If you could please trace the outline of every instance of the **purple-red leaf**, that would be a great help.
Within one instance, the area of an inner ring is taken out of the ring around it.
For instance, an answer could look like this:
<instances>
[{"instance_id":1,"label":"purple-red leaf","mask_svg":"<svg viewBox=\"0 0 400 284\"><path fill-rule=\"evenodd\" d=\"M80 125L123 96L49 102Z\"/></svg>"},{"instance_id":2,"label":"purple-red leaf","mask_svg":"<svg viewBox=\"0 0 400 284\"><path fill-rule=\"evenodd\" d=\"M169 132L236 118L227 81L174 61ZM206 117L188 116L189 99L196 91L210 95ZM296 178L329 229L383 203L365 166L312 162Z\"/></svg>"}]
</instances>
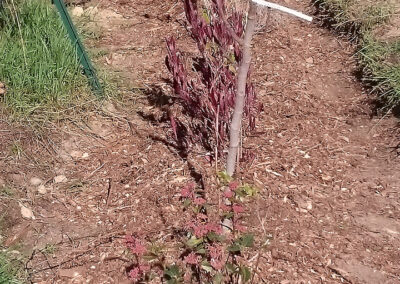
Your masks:
<instances>
[{"instance_id":1,"label":"purple-red leaf","mask_svg":"<svg viewBox=\"0 0 400 284\"><path fill-rule=\"evenodd\" d=\"M181 54L176 46L176 42L173 37L166 39L167 51L166 65L173 78L172 86L180 104L183 115L176 117L170 116L171 129L178 144L188 145L187 141L199 143L209 151L214 151L218 145L218 154L222 154L229 136L229 127L236 96L237 80L236 71L242 56L241 46L233 37L232 30L238 37L242 37L244 31L243 14L233 11L228 19L224 18L227 11L224 0L212 0L212 11L199 12L199 7L196 0L183 0L188 29L196 43L199 51L200 57L191 58L192 65L190 73L186 68L184 62L188 62ZM261 112L260 105L257 101L253 84L248 84L246 88L245 114L248 120L246 128L254 129L257 115ZM185 129L184 135L179 134L181 129ZM183 139L186 143L179 143L178 139ZM207 14L207 21L203 14Z\"/></svg>"}]
</instances>

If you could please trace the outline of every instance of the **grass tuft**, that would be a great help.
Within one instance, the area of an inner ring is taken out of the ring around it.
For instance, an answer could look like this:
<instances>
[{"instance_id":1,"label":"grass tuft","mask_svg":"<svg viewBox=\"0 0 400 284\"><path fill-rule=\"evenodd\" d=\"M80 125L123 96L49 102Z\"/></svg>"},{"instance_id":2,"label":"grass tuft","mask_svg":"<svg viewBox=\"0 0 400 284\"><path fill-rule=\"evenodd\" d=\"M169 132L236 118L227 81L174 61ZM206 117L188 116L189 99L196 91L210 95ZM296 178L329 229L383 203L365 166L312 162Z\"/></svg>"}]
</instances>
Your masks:
<instances>
[{"instance_id":1,"label":"grass tuft","mask_svg":"<svg viewBox=\"0 0 400 284\"><path fill-rule=\"evenodd\" d=\"M360 0L314 0L313 2L322 18L325 24L339 32L347 34L358 44L359 48L358 57L364 82L371 86L373 91L378 94L378 101L383 105L385 109L392 109L400 104L400 39L390 41L380 39L376 34L375 30L380 27L384 27L390 20L396 10L392 2L380 0L376 1Z\"/></svg>"},{"instance_id":2,"label":"grass tuft","mask_svg":"<svg viewBox=\"0 0 400 284\"><path fill-rule=\"evenodd\" d=\"M15 114L25 116L40 113L56 114L59 110L72 107L83 98L88 98L91 94L78 62L76 53L70 41L59 17L50 1L42 0L3 0L3 8L0 8L0 54L2 58L0 62L0 80L7 85L7 93L4 98L5 103Z\"/></svg>"},{"instance_id":3,"label":"grass tuft","mask_svg":"<svg viewBox=\"0 0 400 284\"><path fill-rule=\"evenodd\" d=\"M19 284L23 282L19 281L17 276L19 272L14 263L10 261L8 255L5 253L0 251L0 284Z\"/></svg>"},{"instance_id":4,"label":"grass tuft","mask_svg":"<svg viewBox=\"0 0 400 284\"><path fill-rule=\"evenodd\" d=\"M400 40L390 43L377 41L372 35L368 34L364 35L362 48L360 50L359 57L363 67L364 79L362 79L372 86L374 91L378 91L381 99L385 102L387 107L394 107L400 104Z\"/></svg>"}]
</instances>

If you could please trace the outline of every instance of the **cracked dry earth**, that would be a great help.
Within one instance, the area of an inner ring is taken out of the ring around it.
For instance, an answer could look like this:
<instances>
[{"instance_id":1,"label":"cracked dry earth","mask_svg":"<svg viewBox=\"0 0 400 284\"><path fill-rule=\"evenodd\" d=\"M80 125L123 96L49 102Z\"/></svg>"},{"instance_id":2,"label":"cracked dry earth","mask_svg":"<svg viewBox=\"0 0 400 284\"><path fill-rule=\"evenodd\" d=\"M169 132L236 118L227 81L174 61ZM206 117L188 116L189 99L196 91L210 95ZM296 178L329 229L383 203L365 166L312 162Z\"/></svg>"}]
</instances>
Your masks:
<instances>
[{"instance_id":1,"label":"cracked dry earth","mask_svg":"<svg viewBox=\"0 0 400 284\"><path fill-rule=\"evenodd\" d=\"M95 59L99 65L114 71L137 88L145 90L141 96L132 92L130 104L106 103L101 111L92 114L85 122L52 126L45 135L0 119L0 185L13 193L0 195L0 208L3 219L2 241L4 246L19 249L17 253L25 256L29 280L34 283L130 283L126 276L126 269L129 265L123 242L124 234L137 232L168 243L173 241L172 228L183 226L184 220L179 219L181 207L177 193L184 184L193 180L202 180L206 190L215 184L214 171L202 152L193 153L186 159L164 143L168 126L162 120L163 110L147 97L172 94L167 82L169 75L164 65L165 51L164 36L172 35L178 36L178 44L185 54L194 55L195 49L182 24L184 15L179 1L102 0L84 3L84 8L97 7L92 26L101 36L88 42L91 47L105 51ZM398 120L389 116L379 117L374 115L368 94L357 81L353 47L315 24L308 24L274 12L267 25L261 28L255 39L253 77L264 108L255 133L246 139L245 144L254 154L254 159L241 165L240 178L259 187L257 200L248 204L248 228L259 236L272 235L271 245L260 256L254 283L400 283L400 162L398 145L400 137ZM310 13L312 9L307 1L284 0L276 2ZM22 206L36 217L21 218ZM252 257L247 261L254 268L256 259Z\"/></svg>"}]
</instances>

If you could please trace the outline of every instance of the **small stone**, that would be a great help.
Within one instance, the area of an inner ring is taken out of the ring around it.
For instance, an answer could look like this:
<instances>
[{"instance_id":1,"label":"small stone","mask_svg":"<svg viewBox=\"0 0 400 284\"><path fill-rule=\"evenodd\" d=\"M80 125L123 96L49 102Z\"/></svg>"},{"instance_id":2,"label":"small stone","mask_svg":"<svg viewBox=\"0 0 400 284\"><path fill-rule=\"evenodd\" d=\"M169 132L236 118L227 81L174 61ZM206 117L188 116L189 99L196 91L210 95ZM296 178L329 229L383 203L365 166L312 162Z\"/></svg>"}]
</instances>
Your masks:
<instances>
[{"instance_id":1,"label":"small stone","mask_svg":"<svg viewBox=\"0 0 400 284\"><path fill-rule=\"evenodd\" d=\"M311 64L312 64L314 63L314 59L311 57L310 57L306 59L306 63Z\"/></svg>"},{"instance_id":2,"label":"small stone","mask_svg":"<svg viewBox=\"0 0 400 284\"><path fill-rule=\"evenodd\" d=\"M35 177L32 177L30 180L30 184L34 186L38 186L44 182L39 178Z\"/></svg>"},{"instance_id":3,"label":"small stone","mask_svg":"<svg viewBox=\"0 0 400 284\"><path fill-rule=\"evenodd\" d=\"M323 175L321 176L323 181L332 181L332 177L328 175Z\"/></svg>"},{"instance_id":4,"label":"small stone","mask_svg":"<svg viewBox=\"0 0 400 284\"><path fill-rule=\"evenodd\" d=\"M32 210L25 206L20 203L19 205L21 209L21 214L24 218L29 219L35 220L36 219L32 211Z\"/></svg>"},{"instance_id":5,"label":"small stone","mask_svg":"<svg viewBox=\"0 0 400 284\"><path fill-rule=\"evenodd\" d=\"M79 17L83 15L84 11L85 10L81 7L77 6L73 8L71 12L72 15L76 17Z\"/></svg>"},{"instance_id":6,"label":"small stone","mask_svg":"<svg viewBox=\"0 0 400 284\"><path fill-rule=\"evenodd\" d=\"M77 151L73 150L75 151L71 151L70 156L71 154L71 157L75 158L75 159L83 157L81 156L83 155L81 151Z\"/></svg>"},{"instance_id":7,"label":"small stone","mask_svg":"<svg viewBox=\"0 0 400 284\"><path fill-rule=\"evenodd\" d=\"M89 154L87 153L83 153L82 158L86 159L87 158L89 157Z\"/></svg>"},{"instance_id":8,"label":"small stone","mask_svg":"<svg viewBox=\"0 0 400 284\"><path fill-rule=\"evenodd\" d=\"M39 186L38 189L38 193L44 195L47 193L47 189L43 184Z\"/></svg>"},{"instance_id":9,"label":"small stone","mask_svg":"<svg viewBox=\"0 0 400 284\"><path fill-rule=\"evenodd\" d=\"M59 175L54 178L54 183L63 183L67 181L67 177L64 175Z\"/></svg>"},{"instance_id":10,"label":"small stone","mask_svg":"<svg viewBox=\"0 0 400 284\"><path fill-rule=\"evenodd\" d=\"M344 136L340 136L341 139L348 143L350 142L350 139L349 138Z\"/></svg>"},{"instance_id":11,"label":"small stone","mask_svg":"<svg viewBox=\"0 0 400 284\"><path fill-rule=\"evenodd\" d=\"M7 94L6 93L6 91L5 84L1 82L0 82L0 96L3 95Z\"/></svg>"}]
</instances>

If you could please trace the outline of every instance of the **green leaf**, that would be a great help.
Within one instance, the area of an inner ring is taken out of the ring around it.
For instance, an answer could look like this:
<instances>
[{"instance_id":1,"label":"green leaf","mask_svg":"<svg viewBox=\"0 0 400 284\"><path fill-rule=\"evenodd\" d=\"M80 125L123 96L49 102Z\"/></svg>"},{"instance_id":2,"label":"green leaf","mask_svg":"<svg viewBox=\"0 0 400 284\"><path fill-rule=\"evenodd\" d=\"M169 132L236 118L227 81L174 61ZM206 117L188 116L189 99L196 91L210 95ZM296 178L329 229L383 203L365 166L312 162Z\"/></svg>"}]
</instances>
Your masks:
<instances>
[{"instance_id":1,"label":"green leaf","mask_svg":"<svg viewBox=\"0 0 400 284\"><path fill-rule=\"evenodd\" d=\"M203 255L205 255L207 252L204 247L205 246L200 246L196 249L196 253Z\"/></svg>"},{"instance_id":2,"label":"green leaf","mask_svg":"<svg viewBox=\"0 0 400 284\"><path fill-rule=\"evenodd\" d=\"M184 207L186 208L190 206L191 202L191 200L189 199L185 199L183 203Z\"/></svg>"},{"instance_id":3,"label":"green leaf","mask_svg":"<svg viewBox=\"0 0 400 284\"><path fill-rule=\"evenodd\" d=\"M245 184L239 187L235 190L236 194L240 196L241 197L251 197L256 195L257 191L258 190L254 187L248 184Z\"/></svg>"},{"instance_id":4,"label":"green leaf","mask_svg":"<svg viewBox=\"0 0 400 284\"><path fill-rule=\"evenodd\" d=\"M180 276L180 271L179 266L175 265L173 265L169 267L165 270L164 274L172 278L176 278Z\"/></svg>"},{"instance_id":5,"label":"green leaf","mask_svg":"<svg viewBox=\"0 0 400 284\"><path fill-rule=\"evenodd\" d=\"M240 245L244 246L245 247L253 247L254 245L254 235L252 234L246 234L241 237L239 241Z\"/></svg>"},{"instance_id":6,"label":"green leaf","mask_svg":"<svg viewBox=\"0 0 400 284\"><path fill-rule=\"evenodd\" d=\"M229 59L231 63L236 63L236 59L234 53L233 52L229 54ZM236 70L234 70L233 73L236 73Z\"/></svg>"},{"instance_id":7,"label":"green leaf","mask_svg":"<svg viewBox=\"0 0 400 284\"><path fill-rule=\"evenodd\" d=\"M194 236L192 236L186 243L187 246L191 248L197 247L200 244L204 242L203 238L198 239Z\"/></svg>"},{"instance_id":8,"label":"green leaf","mask_svg":"<svg viewBox=\"0 0 400 284\"><path fill-rule=\"evenodd\" d=\"M204 244L201 244L195 248L195 252L199 254L204 254L202 255L206 254L207 251L205 249Z\"/></svg>"},{"instance_id":9,"label":"green leaf","mask_svg":"<svg viewBox=\"0 0 400 284\"><path fill-rule=\"evenodd\" d=\"M213 271L213 269L211 265L208 261L205 260L201 262L201 268L207 272L209 273Z\"/></svg>"},{"instance_id":10,"label":"green leaf","mask_svg":"<svg viewBox=\"0 0 400 284\"><path fill-rule=\"evenodd\" d=\"M235 243L234 243L228 247L228 251L231 252L240 252L241 250L241 248L239 244Z\"/></svg>"},{"instance_id":11,"label":"green leaf","mask_svg":"<svg viewBox=\"0 0 400 284\"><path fill-rule=\"evenodd\" d=\"M232 177L228 175L224 170L223 172L219 172L218 175L219 180L224 184L227 184L232 181Z\"/></svg>"},{"instance_id":12,"label":"green leaf","mask_svg":"<svg viewBox=\"0 0 400 284\"><path fill-rule=\"evenodd\" d=\"M213 277L212 282L214 284L222 284L223 282L223 275L220 273L218 273Z\"/></svg>"},{"instance_id":13,"label":"green leaf","mask_svg":"<svg viewBox=\"0 0 400 284\"><path fill-rule=\"evenodd\" d=\"M240 188L242 187L240 187L235 190L236 196L241 197L246 197L246 193Z\"/></svg>"},{"instance_id":14,"label":"green leaf","mask_svg":"<svg viewBox=\"0 0 400 284\"><path fill-rule=\"evenodd\" d=\"M203 11L202 15L207 24L210 24L211 21L207 10L205 9L203 9Z\"/></svg>"},{"instance_id":15,"label":"green leaf","mask_svg":"<svg viewBox=\"0 0 400 284\"><path fill-rule=\"evenodd\" d=\"M227 263L226 266L227 269L229 273L236 273L237 271L237 267L231 263Z\"/></svg>"},{"instance_id":16,"label":"green leaf","mask_svg":"<svg viewBox=\"0 0 400 284\"><path fill-rule=\"evenodd\" d=\"M242 280L244 283L250 280L251 278L251 272L248 267L243 266L241 268L240 266L240 270L239 272L242 278Z\"/></svg>"},{"instance_id":17,"label":"green leaf","mask_svg":"<svg viewBox=\"0 0 400 284\"><path fill-rule=\"evenodd\" d=\"M218 233L213 232L209 232L207 235L207 237L210 241L215 242L221 242L225 239L224 236L220 235L216 234Z\"/></svg>"},{"instance_id":18,"label":"green leaf","mask_svg":"<svg viewBox=\"0 0 400 284\"><path fill-rule=\"evenodd\" d=\"M233 73L235 74L236 72L236 68L234 66L230 64L229 66L229 70Z\"/></svg>"}]
</instances>

